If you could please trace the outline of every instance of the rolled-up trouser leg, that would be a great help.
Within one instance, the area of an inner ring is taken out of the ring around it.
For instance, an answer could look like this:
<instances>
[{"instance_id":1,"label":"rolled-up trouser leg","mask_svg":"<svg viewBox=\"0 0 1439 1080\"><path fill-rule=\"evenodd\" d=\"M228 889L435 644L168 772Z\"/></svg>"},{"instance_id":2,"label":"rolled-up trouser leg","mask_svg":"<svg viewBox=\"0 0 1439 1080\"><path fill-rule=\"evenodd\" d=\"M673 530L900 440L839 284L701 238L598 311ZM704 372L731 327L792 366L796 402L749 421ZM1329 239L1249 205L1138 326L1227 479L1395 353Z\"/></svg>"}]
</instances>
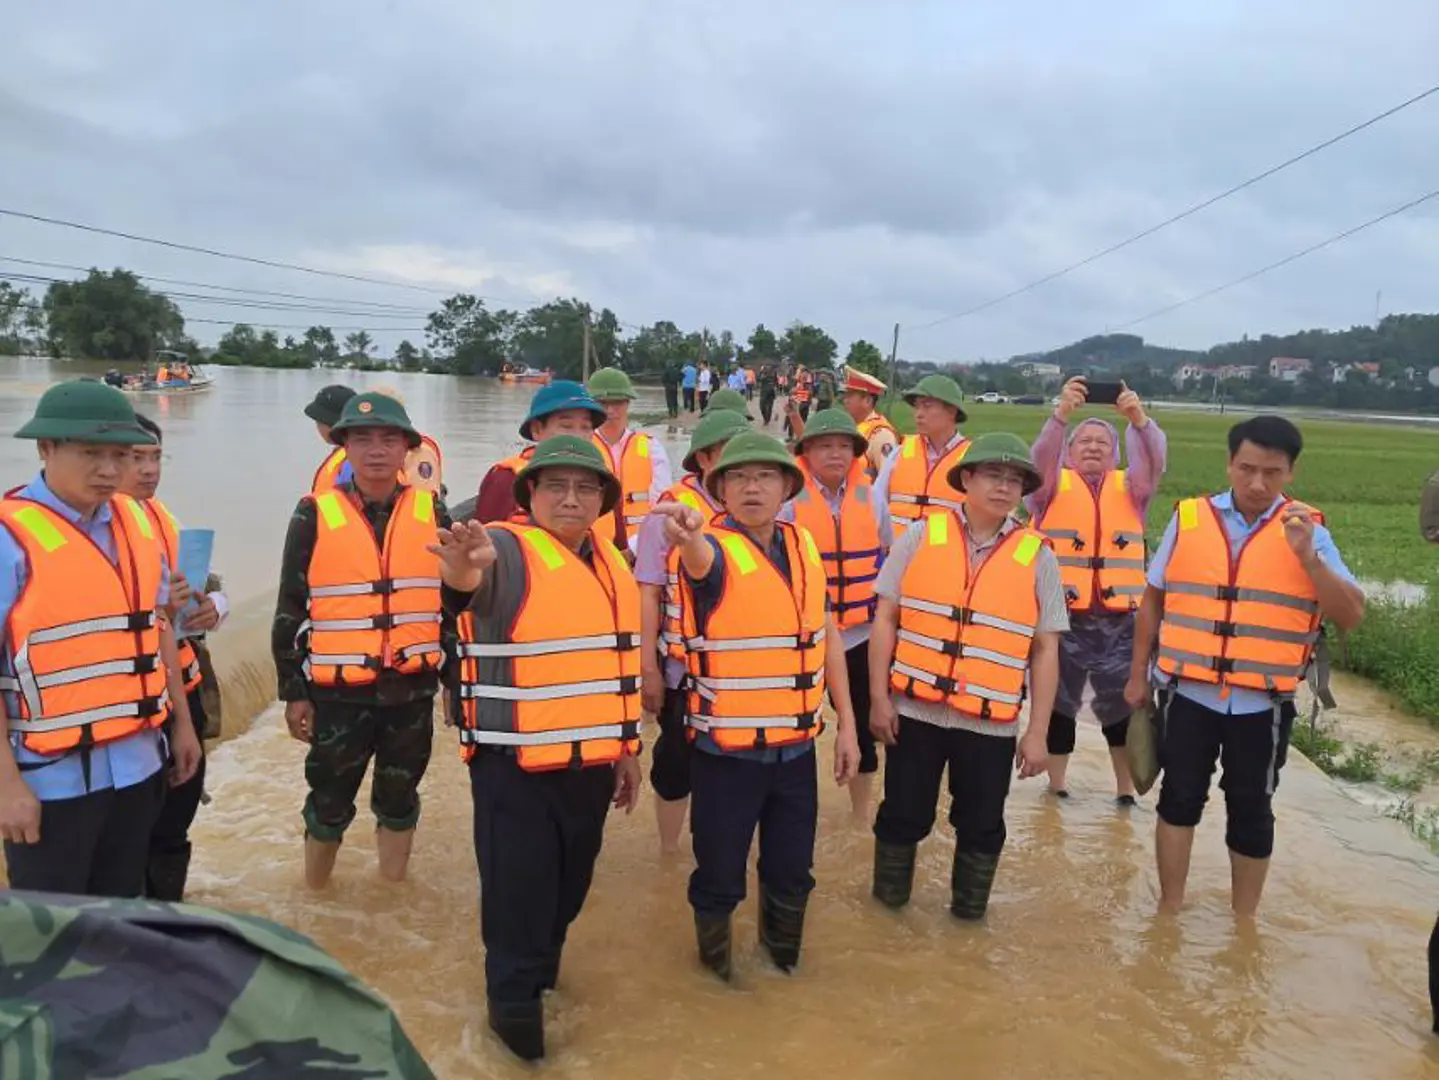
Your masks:
<instances>
[{"instance_id":1,"label":"rolled-up trouser leg","mask_svg":"<svg viewBox=\"0 0 1439 1080\"><path fill-rule=\"evenodd\" d=\"M692 746L685 730L686 693L682 690L667 688L661 712L657 719L659 731L653 750L650 772L650 781L657 797L670 803L690 796L690 777Z\"/></svg>"},{"instance_id":2,"label":"rolled-up trouser leg","mask_svg":"<svg viewBox=\"0 0 1439 1080\"><path fill-rule=\"evenodd\" d=\"M1272 855L1274 840L1273 796L1277 789L1280 771L1285 763L1295 710L1292 703L1286 702L1272 710L1254 714L1228 714L1223 719L1223 741L1220 763L1223 770L1220 785L1225 795L1227 815L1226 844L1235 853L1252 859L1267 859Z\"/></svg>"},{"instance_id":3,"label":"rolled-up trouser leg","mask_svg":"<svg viewBox=\"0 0 1439 1080\"><path fill-rule=\"evenodd\" d=\"M425 698L413 702L376 708L376 732L374 770L372 781L371 807L380 827L397 832L414 829L420 815L419 787L429 764L433 743L434 698Z\"/></svg>"},{"instance_id":4,"label":"rolled-up trouser leg","mask_svg":"<svg viewBox=\"0 0 1439 1080\"><path fill-rule=\"evenodd\" d=\"M1200 823L1212 778L1221 751L1223 715L1175 693L1163 707L1158 745L1158 760L1163 771L1157 809L1160 819L1171 826L1191 829Z\"/></svg>"},{"instance_id":5,"label":"rolled-up trouser leg","mask_svg":"<svg viewBox=\"0 0 1439 1080\"><path fill-rule=\"evenodd\" d=\"M1055 710L1051 714L1047 738L1047 752L1052 755L1068 755L1074 752L1077 726L1075 717Z\"/></svg>"},{"instance_id":6,"label":"rolled-up trouser leg","mask_svg":"<svg viewBox=\"0 0 1439 1080\"><path fill-rule=\"evenodd\" d=\"M304 767L305 777L310 789L302 813L307 835L323 843L339 843L356 814L355 800L374 752L377 718L376 710L369 706L317 700L314 704L313 732Z\"/></svg>"},{"instance_id":7,"label":"rolled-up trouser leg","mask_svg":"<svg viewBox=\"0 0 1439 1080\"><path fill-rule=\"evenodd\" d=\"M869 658L868 640L846 649L845 655L851 702L856 720L860 757L859 774L877 773L879 764L876 740L869 728L868 719L871 697L871 692L868 662Z\"/></svg>"}]
</instances>

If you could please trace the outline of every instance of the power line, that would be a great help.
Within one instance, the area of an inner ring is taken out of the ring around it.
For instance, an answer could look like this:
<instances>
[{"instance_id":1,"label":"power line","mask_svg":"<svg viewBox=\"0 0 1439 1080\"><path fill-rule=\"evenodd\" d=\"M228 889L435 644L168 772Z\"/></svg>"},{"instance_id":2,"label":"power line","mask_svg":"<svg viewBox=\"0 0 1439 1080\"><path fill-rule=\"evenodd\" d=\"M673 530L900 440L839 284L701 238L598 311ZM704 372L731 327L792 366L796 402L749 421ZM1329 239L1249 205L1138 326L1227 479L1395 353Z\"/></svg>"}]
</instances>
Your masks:
<instances>
[{"instance_id":1,"label":"power line","mask_svg":"<svg viewBox=\"0 0 1439 1080\"><path fill-rule=\"evenodd\" d=\"M115 230L4 207L0 207L0 215L157 246L278 269L288 270L312 275L413 291L434 295L452 295L449 290L366 276L322 269L283 261L267 259ZM519 302L493 297L478 297L497 303L514 303Z\"/></svg>"},{"instance_id":2,"label":"power line","mask_svg":"<svg viewBox=\"0 0 1439 1080\"><path fill-rule=\"evenodd\" d=\"M285 299L337 304L357 308L391 309L409 314L426 314L425 309L384 302L325 297L269 290L231 286L164 277L133 270L127 271L146 281L252 295L277 297ZM7 256L0 256L0 262L41 268L67 270L83 274L97 268Z\"/></svg>"},{"instance_id":3,"label":"power line","mask_svg":"<svg viewBox=\"0 0 1439 1080\"><path fill-rule=\"evenodd\" d=\"M1280 163L1121 241L1094 253L1074 263L1033 280L1019 287L959 312L907 328L916 331L928 329L941 324L973 315L1024 294L1119 251L1246 189L1354 135L1439 92L1439 85L1434 85L1418 94Z\"/></svg>"},{"instance_id":4,"label":"power line","mask_svg":"<svg viewBox=\"0 0 1439 1080\"><path fill-rule=\"evenodd\" d=\"M1357 234L1439 197L1438 188L1388 211L1361 224L1336 234L1291 255L1220 285L1157 309L1128 322L1112 326L1112 330L1125 330L1194 303L1204 300L1273 271Z\"/></svg>"}]
</instances>

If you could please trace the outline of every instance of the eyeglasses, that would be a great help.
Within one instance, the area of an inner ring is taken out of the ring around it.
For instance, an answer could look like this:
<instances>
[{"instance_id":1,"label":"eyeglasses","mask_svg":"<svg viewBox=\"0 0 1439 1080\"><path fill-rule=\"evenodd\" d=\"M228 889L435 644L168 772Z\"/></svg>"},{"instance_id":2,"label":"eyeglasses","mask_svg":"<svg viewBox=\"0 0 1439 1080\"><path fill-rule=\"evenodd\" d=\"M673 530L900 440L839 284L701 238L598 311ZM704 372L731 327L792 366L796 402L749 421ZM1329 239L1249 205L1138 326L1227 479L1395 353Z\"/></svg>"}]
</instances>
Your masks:
<instances>
[{"instance_id":1,"label":"eyeglasses","mask_svg":"<svg viewBox=\"0 0 1439 1080\"><path fill-rule=\"evenodd\" d=\"M996 487L1022 487L1024 482L1024 475L1017 471L1008 469L980 467L976 469L974 475L985 482Z\"/></svg>"},{"instance_id":2,"label":"eyeglasses","mask_svg":"<svg viewBox=\"0 0 1439 1080\"><path fill-rule=\"evenodd\" d=\"M581 500L597 500L601 498L605 490L603 485L590 481L568 481L553 479L542 479L536 485L536 490L552 499L562 499L572 492Z\"/></svg>"},{"instance_id":3,"label":"eyeglasses","mask_svg":"<svg viewBox=\"0 0 1439 1080\"><path fill-rule=\"evenodd\" d=\"M740 468L727 470L723 475L724 483L743 489L752 486L777 486L785 477L782 469L761 467L752 469L744 469Z\"/></svg>"}]
</instances>

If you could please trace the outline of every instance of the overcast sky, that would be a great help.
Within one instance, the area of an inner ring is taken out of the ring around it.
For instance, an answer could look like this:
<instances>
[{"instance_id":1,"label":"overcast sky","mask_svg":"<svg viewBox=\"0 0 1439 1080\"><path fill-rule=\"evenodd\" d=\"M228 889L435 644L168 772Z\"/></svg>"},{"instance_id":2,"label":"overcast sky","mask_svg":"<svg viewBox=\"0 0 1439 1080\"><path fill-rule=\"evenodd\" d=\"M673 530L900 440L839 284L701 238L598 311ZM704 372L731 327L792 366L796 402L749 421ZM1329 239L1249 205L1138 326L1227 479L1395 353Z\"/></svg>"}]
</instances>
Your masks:
<instances>
[{"instance_id":1,"label":"overcast sky","mask_svg":"<svg viewBox=\"0 0 1439 1080\"><path fill-rule=\"evenodd\" d=\"M802 318L825 327L844 346L862 336L887 347L893 323L915 328L1003 293L1119 240L1439 82L1439 2L1420 0L1032 0L1028 3L843 0L202 0L52 0L5 5L0 28L0 206L257 256L483 295L520 307L564 293L614 308L622 320L748 330ZM1117 325L1273 261L1439 187L1439 94L1159 235L979 315L901 332L903 356L966 361L1047 348ZM1371 321L1379 290L1384 311L1439 311L1439 199L1260 280L1134 328L1152 341L1198 348L1241 335ZM0 217L0 257L132 268L150 275L401 305L395 320L181 302L186 317L273 324L366 325L388 349L439 297L234 263ZM211 342L225 327L191 322L195 336Z\"/></svg>"}]
</instances>

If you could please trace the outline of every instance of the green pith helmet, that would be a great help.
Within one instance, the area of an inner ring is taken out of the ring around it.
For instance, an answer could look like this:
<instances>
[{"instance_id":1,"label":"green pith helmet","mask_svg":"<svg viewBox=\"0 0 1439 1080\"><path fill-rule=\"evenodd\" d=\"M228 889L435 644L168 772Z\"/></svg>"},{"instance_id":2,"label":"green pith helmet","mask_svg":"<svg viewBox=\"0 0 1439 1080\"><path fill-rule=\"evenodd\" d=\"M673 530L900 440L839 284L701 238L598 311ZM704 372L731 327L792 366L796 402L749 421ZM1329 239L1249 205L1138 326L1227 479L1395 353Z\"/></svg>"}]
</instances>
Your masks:
<instances>
[{"instance_id":1,"label":"green pith helmet","mask_svg":"<svg viewBox=\"0 0 1439 1080\"><path fill-rule=\"evenodd\" d=\"M322 388L315 397L303 410L305 415L316 422L332 427L340 419L345 404L356 395L356 391L345 385L333 384Z\"/></svg>"},{"instance_id":2,"label":"green pith helmet","mask_svg":"<svg viewBox=\"0 0 1439 1080\"><path fill-rule=\"evenodd\" d=\"M723 409L713 412L708 412L702 417L693 430L689 449L681 465L686 472L698 475L701 471L696 454L726 442L741 433L750 430L748 422L743 414L727 409Z\"/></svg>"},{"instance_id":3,"label":"green pith helmet","mask_svg":"<svg viewBox=\"0 0 1439 1080\"><path fill-rule=\"evenodd\" d=\"M1002 432L991 432L976 437L970 444L959 463L950 469L947 478L951 486L964 491L962 471L985 463L995 463L1016 466L1025 473L1023 495L1029 495L1041 485L1041 478L1033 463L1028 444L1020 437L1014 434Z\"/></svg>"},{"instance_id":4,"label":"green pith helmet","mask_svg":"<svg viewBox=\"0 0 1439 1080\"><path fill-rule=\"evenodd\" d=\"M705 414L718 410L729 410L742 414L748 421L755 418L748 412L748 403L745 397L737 391L729 388L722 388L712 393L709 397L703 410Z\"/></svg>"},{"instance_id":5,"label":"green pith helmet","mask_svg":"<svg viewBox=\"0 0 1439 1080\"><path fill-rule=\"evenodd\" d=\"M727 443L721 457L705 480L705 488L717 502L721 501L720 482L724 473L731 468L749 464L765 464L778 466L785 472L790 482L785 499L793 498L804 486L804 476L793 457L779 440L767 434L750 430L736 435Z\"/></svg>"},{"instance_id":6,"label":"green pith helmet","mask_svg":"<svg viewBox=\"0 0 1439 1080\"><path fill-rule=\"evenodd\" d=\"M65 441L128 446L156 444L158 440L139 425L133 406L119 390L99 381L82 379L54 384L41 396L31 419L14 433L14 437L24 439Z\"/></svg>"},{"instance_id":7,"label":"green pith helmet","mask_svg":"<svg viewBox=\"0 0 1439 1080\"><path fill-rule=\"evenodd\" d=\"M633 401L637 396L629 375L621 369L607 367L596 370L589 378L586 388L594 399L600 402L616 400Z\"/></svg>"},{"instance_id":8,"label":"green pith helmet","mask_svg":"<svg viewBox=\"0 0 1439 1080\"><path fill-rule=\"evenodd\" d=\"M963 406L963 393L958 383L951 378L937 373L923 377L918 384L903 394L903 399L912 406L918 397L930 397L952 406L957 410L957 420L962 422L968 418Z\"/></svg>"},{"instance_id":9,"label":"green pith helmet","mask_svg":"<svg viewBox=\"0 0 1439 1080\"><path fill-rule=\"evenodd\" d=\"M795 454L802 454L805 443L814 438L827 435L842 435L849 436L853 443L857 457L866 454L868 447L867 440L859 433L856 423L846 410L839 408L832 408L819 411L812 415L806 425L802 437L794 442Z\"/></svg>"},{"instance_id":10,"label":"green pith helmet","mask_svg":"<svg viewBox=\"0 0 1439 1080\"><path fill-rule=\"evenodd\" d=\"M610 512L619 500L621 492L620 482L612 473L603 455L591 440L572 435L560 434L544 440L537 445L532 456L516 475L513 484L513 493L516 504L528 514L530 507L530 499L532 484L540 470L550 467L561 467L585 469L594 472L606 485L600 515Z\"/></svg>"},{"instance_id":11,"label":"green pith helmet","mask_svg":"<svg viewBox=\"0 0 1439 1080\"><path fill-rule=\"evenodd\" d=\"M421 434L414 428L403 404L388 395L376 392L368 392L355 395L346 402L339 419L331 428L330 439L334 443L343 447L347 432L360 428L390 428L399 430L404 434L411 449L418 447L422 441Z\"/></svg>"}]
</instances>

